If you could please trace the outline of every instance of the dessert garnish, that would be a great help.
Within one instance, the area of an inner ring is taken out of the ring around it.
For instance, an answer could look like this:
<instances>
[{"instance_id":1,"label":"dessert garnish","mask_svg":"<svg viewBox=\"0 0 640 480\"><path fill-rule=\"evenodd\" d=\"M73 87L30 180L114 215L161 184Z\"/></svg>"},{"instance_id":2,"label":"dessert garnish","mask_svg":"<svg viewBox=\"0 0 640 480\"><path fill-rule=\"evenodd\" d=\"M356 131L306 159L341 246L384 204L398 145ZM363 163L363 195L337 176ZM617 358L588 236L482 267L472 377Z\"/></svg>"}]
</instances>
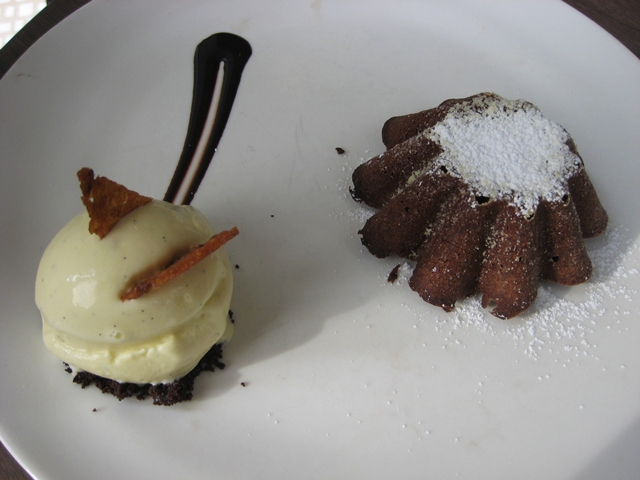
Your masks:
<instances>
[{"instance_id":1,"label":"dessert garnish","mask_svg":"<svg viewBox=\"0 0 640 480\"><path fill-rule=\"evenodd\" d=\"M182 153L172 179L164 197L164 201L187 205L191 202L204 176L215 153L229 118L244 68L252 54L251 46L245 39L234 34L222 32L213 35L204 40L197 46L194 58L194 85L190 118Z\"/></svg>"},{"instance_id":2,"label":"dessert garnish","mask_svg":"<svg viewBox=\"0 0 640 480\"><path fill-rule=\"evenodd\" d=\"M135 299L150 291L154 288L158 288L177 276L193 267L204 258L210 255L240 233L236 226L231 229L214 235L205 243L193 249L184 255L164 269L148 278L141 281L125 291L121 297L122 301Z\"/></svg>"},{"instance_id":3,"label":"dessert garnish","mask_svg":"<svg viewBox=\"0 0 640 480\"><path fill-rule=\"evenodd\" d=\"M152 201L152 198L143 196L105 177L95 177L93 170L86 167L79 170L77 174L80 184L82 195L81 199L86 208L90 218L89 227L89 232L103 238L120 219L135 209Z\"/></svg>"}]
</instances>

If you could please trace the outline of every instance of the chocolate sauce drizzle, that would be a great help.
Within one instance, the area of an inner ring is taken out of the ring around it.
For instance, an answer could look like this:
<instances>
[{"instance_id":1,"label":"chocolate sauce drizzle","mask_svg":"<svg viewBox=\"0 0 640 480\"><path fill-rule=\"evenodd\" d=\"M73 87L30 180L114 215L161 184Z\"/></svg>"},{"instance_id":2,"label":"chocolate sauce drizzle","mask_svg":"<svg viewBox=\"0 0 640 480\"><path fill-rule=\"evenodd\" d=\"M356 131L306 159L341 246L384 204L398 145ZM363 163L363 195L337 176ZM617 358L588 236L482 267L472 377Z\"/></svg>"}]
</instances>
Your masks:
<instances>
[{"instance_id":1,"label":"chocolate sauce drizzle","mask_svg":"<svg viewBox=\"0 0 640 480\"><path fill-rule=\"evenodd\" d=\"M190 204L206 172L219 143L229 117L240 82L243 70L252 53L251 45L244 39L231 33L216 33L201 42L196 49L194 60L194 87L190 118L186 138L181 156L164 198L164 201L186 205Z\"/></svg>"}]
</instances>

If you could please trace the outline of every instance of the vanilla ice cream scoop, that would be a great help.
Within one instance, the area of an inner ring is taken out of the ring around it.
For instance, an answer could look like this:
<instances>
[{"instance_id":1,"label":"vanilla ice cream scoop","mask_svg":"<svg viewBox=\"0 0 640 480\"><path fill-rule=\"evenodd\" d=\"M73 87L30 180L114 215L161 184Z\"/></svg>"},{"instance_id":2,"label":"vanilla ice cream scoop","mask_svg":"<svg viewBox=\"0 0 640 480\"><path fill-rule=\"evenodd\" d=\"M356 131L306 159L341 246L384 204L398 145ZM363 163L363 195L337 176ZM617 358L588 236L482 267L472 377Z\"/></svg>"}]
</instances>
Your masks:
<instances>
[{"instance_id":1,"label":"vanilla ice cream scoop","mask_svg":"<svg viewBox=\"0 0 640 480\"><path fill-rule=\"evenodd\" d=\"M214 344L229 341L233 328L228 315L233 283L229 260L223 247L167 283L134 300L121 301L120 296L133 283L162 269L185 253L208 240L214 234L204 216L193 207L175 205L155 200L126 214L103 239L88 232L89 217L86 212L75 217L56 235L44 252L38 269L35 289L36 303L42 315L44 343L55 355L78 371L85 371L120 382L151 384L172 382L188 373Z\"/></svg>"}]
</instances>

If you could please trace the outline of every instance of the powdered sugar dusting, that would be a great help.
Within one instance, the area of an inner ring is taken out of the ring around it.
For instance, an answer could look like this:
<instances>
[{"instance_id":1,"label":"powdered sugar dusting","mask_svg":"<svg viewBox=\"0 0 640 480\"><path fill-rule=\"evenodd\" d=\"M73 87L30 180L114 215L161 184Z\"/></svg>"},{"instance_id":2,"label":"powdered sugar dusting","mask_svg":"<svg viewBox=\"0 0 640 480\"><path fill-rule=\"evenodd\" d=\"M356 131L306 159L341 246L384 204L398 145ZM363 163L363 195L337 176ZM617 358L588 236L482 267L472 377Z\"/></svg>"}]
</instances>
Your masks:
<instances>
[{"instance_id":1,"label":"powdered sugar dusting","mask_svg":"<svg viewBox=\"0 0 640 480\"><path fill-rule=\"evenodd\" d=\"M353 217L357 220L359 224L364 224L376 211L368 207L361 207L357 209L349 212L349 216Z\"/></svg>"},{"instance_id":2,"label":"powdered sugar dusting","mask_svg":"<svg viewBox=\"0 0 640 480\"><path fill-rule=\"evenodd\" d=\"M442 331L446 330L473 329L489 335L512 338L527 356L537 360L544 352L562 351L576 356L597 358L597 346L589 341L590 335L598 329L611 328L621 324L621 319L630 314L632 298L637 295L636 289L630 286L629 279L640 274L637 266L628 264L638 246L625 239L620 228L606 232L602 244L587 249L594 265L594 276L585 284L583 294L578 298L571 299L556 294L550 283L538 287L538 297L528 312L510 321L498 320L491 316L488 310L482 309L478 295L457 302L454 311L436 318L436 328ZM617 299L616 308L612 311L605 308L604 299ZM605 314L608 322L598 322Z\"/></svg>"},{"instance_id":3,"label":"powdered sugar dusting","mask_svg":"<svg viewBox=\"0 0 640 480\"><path fill-rule=\"evenodd\" d=\"M398 271L398 278L396 282L400 285L407 285L410 278L413 273L414 266L408 262L404 261L401 265Z\"/></svg>"},{"instance_id":4,"label":"powdered sugar dusting","mask_svg":"<svg viewBox=\"0 0 640 480\"><path fill-rule=\"evenodd\" d=\"M531 103L521 100L510 101L497 96L476 97L472 101L456 104L442 121L423 134L443 147L444 151L433 165L437 168L446 166L450 173L460 177L468 183L475 195L497 199L503 199L519 208L522 214L527 215L535 212L541 197L551 202L560 200L564 194L568 193L566 181L581 165L581 159L570 150L566 143L569 138L568 133L557 123L544 117L538 108Z\"/></svg>"}]
</instances>

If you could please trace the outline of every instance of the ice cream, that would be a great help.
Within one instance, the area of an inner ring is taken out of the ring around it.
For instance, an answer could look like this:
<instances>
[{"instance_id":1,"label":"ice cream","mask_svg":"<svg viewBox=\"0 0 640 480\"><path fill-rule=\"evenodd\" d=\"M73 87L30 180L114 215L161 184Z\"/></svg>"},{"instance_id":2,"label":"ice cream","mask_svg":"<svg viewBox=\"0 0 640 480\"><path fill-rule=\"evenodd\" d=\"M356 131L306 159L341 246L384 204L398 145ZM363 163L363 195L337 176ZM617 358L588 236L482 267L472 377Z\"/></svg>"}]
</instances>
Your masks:
<instances>
[{"instance_id":1,"label":"ice cream","mask_svg":"<svg viewBox=\"0 0 640 480\"><path fill-rule=\"evenodd\" d=\"M233 281L229 260L223 248L206 257L195 266L162 286L134 300L121 301L120 295L135 282L160 270L191 249L207 241L214 234L204 216L193 207L175 205L155 200L134 210L119 220L110 232L102 239L88 231L89 215L85 212L75 217L55 236L43 254L37 274L35 293L37 305L42 315L44 341L49 350L77 371L85 371L120 382L157 384L171 382L187 374L214 344L225 342L231 337L233 328L228 316Z\"/></svg>"}]
</instances>

